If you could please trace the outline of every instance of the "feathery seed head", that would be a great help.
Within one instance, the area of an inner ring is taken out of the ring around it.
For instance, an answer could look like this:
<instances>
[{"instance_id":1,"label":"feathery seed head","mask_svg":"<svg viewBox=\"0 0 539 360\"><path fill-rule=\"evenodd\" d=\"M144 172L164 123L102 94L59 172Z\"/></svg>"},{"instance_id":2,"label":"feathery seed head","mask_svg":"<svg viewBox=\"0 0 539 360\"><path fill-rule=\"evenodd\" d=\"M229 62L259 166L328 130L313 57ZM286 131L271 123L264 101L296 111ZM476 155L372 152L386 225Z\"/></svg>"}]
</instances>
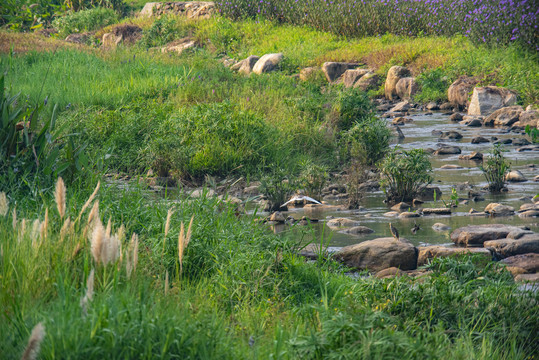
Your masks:
<instances>
[{"instance_id":1,"label":"feathery seed head","mask_svg":"<svg viewBox=\"0 0 539 360\"><path fill-rule=\"evenodd\" d=\"M9 205L9 200L8 200L6 195L4 192L0 192L0 216L6 216L8 211Z\"/></svg>"},{"instance_id":2,"label":"feathery seed head","mask_svg":"<svg viewBox=\"0 0 539 360\"><path fill-rule=\"evenodd\" d=\"M21 359L24 360L35 360L39 353L41 342L43 341L45 334L45 328L42 323L38 323L33 329L26 348Z\"/></svg>"},{"instance_id":3,"label":"feathery seed head","mask_svg":"<svg viewBox=\"0 0 539 360\"><path fill-rule=\"evenodd\" d=\"M98 263L102 261L103 255L103 251L105 236L105 231L101 222L99 219L97 219L94 226L92 233L90 243L91 241L91 251L95 261Z\"/></svg>"},{"instance_id":4,"label":"feathery seed head","mask_svg":"<svg viewBox=\"0 0 539 360\"><path fill-rule=\"evenodd\" d=\"M63 180L60 176L57 180L56 184L55 193L55 200L60 217L63 218L65 214L66 206L66 188Z\"/></svg>"}]
</instances>

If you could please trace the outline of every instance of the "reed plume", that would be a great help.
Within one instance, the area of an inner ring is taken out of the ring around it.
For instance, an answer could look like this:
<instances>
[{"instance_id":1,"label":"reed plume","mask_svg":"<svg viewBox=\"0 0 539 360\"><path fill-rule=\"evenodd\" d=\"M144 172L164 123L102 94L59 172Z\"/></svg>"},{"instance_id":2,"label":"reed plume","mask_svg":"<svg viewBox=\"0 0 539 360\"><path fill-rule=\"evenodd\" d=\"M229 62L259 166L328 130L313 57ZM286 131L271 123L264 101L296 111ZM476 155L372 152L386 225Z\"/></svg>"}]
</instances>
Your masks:
<instances>
[{"instance_id":1,"label":"reed plume","mask_svg":"<svg viewBox=\"0 0 539 360\"><path fill-rule=\"evenodd\" d=\"M165 279L165 285L164 292L165 296L167 295L169 286L169 274L167 269Z\"/></svg>"},{"instance_id":2,"label":"reed plume","mask_svg":"<svg viewBox=\"0 0 539 360\"><path fill-rule=\"evenodd\" d=\"M64 217L66 208L66 188L63 179L59 176L56 183L55 194L55 200L57 207L57 209L61 219Z\"/></svg>"},{"instance_id":3,"label":"reed plume","mask_svg":"<svg viewBox=\"0 0 539 360\"><path fill-rule=\"evenodd\" d=\"M48 220L49 222L48 208L46 208L45 213L45 218L43 222L41 224L40 230L41 240L43 240L47 238L48 232Z\"/></svg>"},{"instance_id":4,"label":"reed plume","mask_svg":"<svg viewBox=\"0 0 539 360\"><path fill-rule=\"evenodd\" d=\"M133 272L137 271L136 270L137 265L138 261L138 252L139 242L138 235L134 233L133 236L134 240L133 253Z\"/></svg>"},{"instance_id":5,"label":"reed plume","mask_svg":"<svg viewBox=\"0 0 539 360\"><path fill-rule=\"evenodd\" d=\"M87 310L89 302L91 301L93 297L94 287L94 269L92 269L87 279L86 283L87 287L86 292L83 298L81 298L80 305L82 309L84 317L85 316L87 315Z\"/></svg>"},{"instance_id":6,"label":"reed plume","mask_svg":"<svg viewBox=\"0 0 539 360\"><path fill-rule=\"evenodd\" d=\"M21 222L20 228L18 236L18 243L20 243L24 237L26 228L26 220L24 217Z\"/></svg>"},{"instance_id":7,"label":"reed plume","mask_svg":"<svg viewBox=\"0 0 539 360\"><path fill-rule=\"evenodd\" d=\"M95 261L97 263L101 262L103 253L103 247L105 235L104 229L101 222L98 218L95 222L90 242L91 244L91 251Z\"/></svg>"},{"instance_id":8,"label":"reed plume","mask_svg":"<svg viewBox=\"0 0 539 360\"><path fill-rule=\"evenodd\" d=\"M84 212L94 199L100 187L100 180L97 184L97 185L93 192L90 196L86 202L83 206L77 218L74 223L79 222Z\"/></svg>"},{"instance_id":9,"label":"reed plume","mask_svg":"<svg viewBox=\"0 0 539 360\"><path fill-rule=\"evenodd\" d=\"M134 234L133 232L130 244L127 250L126 251L126 270L128 278L132 275L130 274L136 270L136 268L138 260L138 236L135 232Z\"/></svg>"},{"instance_id":10,"label":"reed plume","mask_svg":"<svg viewBox=\"0 0 539 360\"><path fill-rule=\"evenodd\" d=\"M173 213L174 212L172 208L169 208L167 214L166 222L165 226L164 239L163 244L162 255L163 257L165 252L166 242L167 237L170 227L170 223L171 217Z\"/></svg>"},{"instance_id":11,"label":"reed plume","mask_svg":"<svg viewBox=\"0 0 539 360\"><path fill-rule=\"evenodd\" d=\"M106 229L105 233L107 238L111 236L112 227L111 223L111 219L109 218Z\"/></svg>"},{"instance_id":12,"label":"reed plume","mask_svg":"<svg viewBox=\"0 0 539 360\"><path fill-rule=\"evenodd\" d=\"M37 245L37 241L40 236L41 231L40 231L42 226L40 221L39 219L35 219L32 226L32 230L31 234L32 240L32 246L35 248Z\"/></svg>"},{"instance_id":13,"label":"reed plume","mask_svg":"<svg viewBox=\"0 0 539 360\"><path fill-rule=\"evenodd\" d=\"M39 353L40 347L45 335L45 328L42 323L38 323L32 330L29 340L21 359L24 360L35 360Z\"/></svg>"},{"instance_id":14,"label":"reed plume","mask_svg":"<svg viewBox=\"0 0 539 360\"><path fill-rule=\"evenodd\" d=\"M14 208L12 212L12 226L14 231L16 231L17 227L17 215L16 208Z\"/></svg>"},{"instance_id":15,"label":"reed plume","mask_svg":"<svg viewBox=\"0 0 539 360\"><path fill-rule=\"evenodd\" d=\"M8 200L6 195L4 192L0 192L0 216L4 216L4 218L7 214L9 206L9 200Z\"/></svg>"},{"instance_id":16,"label":"reed plume","mask_svg":"<svg viewBox=\"0 0 539 360\"><path fill-rule=\"evenodd\" d=\"M190 241L190 239L192 232L192 226L194 218L194 216L193 216L190 221L188 229L186 235L185 232L184 224L182 221L181 224L180 233L178 239L178 256L179 262L180 274L182 273L183 265L184 252L187 246Z\"/></svg>"}]
</instances>

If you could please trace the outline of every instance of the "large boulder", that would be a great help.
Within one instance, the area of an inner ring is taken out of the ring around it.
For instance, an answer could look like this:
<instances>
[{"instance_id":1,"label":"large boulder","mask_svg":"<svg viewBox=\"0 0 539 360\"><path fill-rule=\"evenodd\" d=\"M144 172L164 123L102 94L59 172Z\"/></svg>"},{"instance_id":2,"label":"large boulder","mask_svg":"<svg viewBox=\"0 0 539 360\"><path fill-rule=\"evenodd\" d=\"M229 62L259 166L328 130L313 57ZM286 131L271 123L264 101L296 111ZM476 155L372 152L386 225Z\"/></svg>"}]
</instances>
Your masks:
<instances>
[{"instance_id":1,"label":"large boulder","mask_svg":"<svg viewBox=\"0 0 539 360\"><path fill-rule=\"evenodd\" d=\"M414 77L404 77L397 82L395 90L398 97L402 99L407 99L405 100L411 99L414 94L419 90L419 86L416 81Z\"/></svg>"},{"instance_id":2,"label":"large boulder","mask_svg":"<svg viewBox=\"0 0 539 360\"><path fill-rule=\"evenodd\" d=\"M325 74L326 78L329 82L334 82L340 78L344 73L347 69L355 69L360 65L356 63L336 62L327 62L322 65L322 70Z\"/></svg>"},{"instance_id":3,"label":"large boulder","mask_svg":"<svg viewBox=\"0 0 539 360\"><path fill-rule=\"evenodd\" d=\"M117 26L112 29L110 33L105 33L102 38L102 46L105 48L113 48L121 44L133 44L137 41L142 37L142 28L136 25L127 24L123 24Z\"/></svg>"},{"instance_id":4,"label":"large boulder","mask_svg":"<svg viewBox=\"0 0 539 360\"><path fill-rule=\"evenodd\" d=\"M514 208L510 206L501 204L499 203L490 203L485 207L484 212L492 216L509 216L514 215Z\"/></svg>"},{"instance_id":5,"label":"large boulder","mask_svg":"<svg viewBox=\"0 0 539 360\"><path fill-rule=\"evenodd\" d=\"M513 128L519 128L523 129L528 125L533 128L537 128L539 125L539 111L531 109L527 110L520 113L518 121L517 121L513 124Z\"/></svg>"},{"instance_id":6,"label":"large boulder","mask_svg":"<svg viewBox=\"0 0 539 360\"><path fill-rule=\"evenodd\" d=\"M328 227L336 228L343 227L348 227L359 226L360 222L359 221L346 218L334 218L336 219L332 219L326 223Z\"/></svg>"},{"instance_id":7,"label":"large boulder","mask_svg":"<svg viewBox=\"0 0 539 360\"><path fill-rule=\"evenodd\" d=\"M517 100L516 94L511 90L504 88L492 86L488 86L484 87L478 87L474 88L468 111L468 115L483 116L487 116L499 109L516 104Z\"/></svg>"},{"instance_id":8,"label":"large boulder","mask_svg":"<svg viewBox=\"0 0 539 360\"><path fill-rule=\"evenodd\" d=\"M517 267L523 269L528 273L535 273L539 272L539 253L526 253L524 254L516 255L508 257L500 261L502 263L508 266L513 267Z\"/></svg>"},{"instance_id":9,"label":"large boulder","mask_svg":"<svg viewBox=\"0 0 539 360\"><path fill-rule=\"evenodd\" d=\"M252 72L255 65L258 61L260 59L258 56L252 55L247 58L243 60L241 65L238 70L238 72L245 75L249 75Z\"/></svg>"},{"instance_id":10,"label":"large boulder","mask_svg":"<svg viewBox=\"0 0 539 360\"><path fill-rule=\"evenodd\" d=\"M519 121L520 114L525 111L520 105L514 106L504 107L495 111L486 118L483 123L486 126L510 126Z\"/></svg>"},{"instance_id":11,"label":"large boulder","mask_svg":"<svg viewBox=\"0 0 539 360\"><path fill-rule=\"evenodd\" d=\"M471 225L459 228L452 232L450 236L451 239L455 244L460 245L473 247L474 246L482 246L485 241L510 238L513 239L517 239L522 236L529 233L529 232L518 227L504 224L487 224L483 225Z\"/></svg>"},{"instance_id":12,"label":"large boulder","mask_svg":"<svg viewBox=\"0 0 539 360\"><path fill-rule=\"evenodd\" d=\"M396 113L405 112L410 109L410 103L407 101L402 101L398 103L388 111L391 113Z\"/></svg>"},{"instance_id":13,"label":"large boulder","mask_svg":"<svg viewBox=\"0 0 539 360\"><path fill-rule=\"evenodd\" d=\"M380 78L377 74L370 72L363 76L354 84L354 88L357 88L361 90L361 91L365 91L374 90L378 88L380 82Z\"/></svg>"},{"instance_id":14,"label":"large boulder","mask_svg":"<svg viewBox=\"0 0 539 360\"><path fill-rule=\"evenodd\" d=\"M511 238L504 238L493 240L483 242L484 247L489 249L499 258L504 258L516 255L530 253L539 253L539 234L529 232L517 239Z\"/></svg>"},{"instance_id":15,"label":"large boulder","mask_svg":"<svg viewBox=\"0 0 539 360\"><path fill-rule=\"evenodd\" d=\"M342 231L344 233L355 235L360 235L373 233L375 231L374 230L365 226L353 226L355 227L348 228Z\"/></svg>"},{"instance_id":16,"label":"large boulder","mask_svg":"<svg viewBox=\"0 0 539 360\"><path fill-rule=\"evenodd\" d=\"M375 272L392 267L396 267L402 270L414 270L417 266L417 249L412 245L406 241L397 241L393 238L380 238L345 247L335 254L335 258L348 266L363 270L367 269Z\"/></svg>"},{"instance_id":17,"label":"large boulder","mask_svg":"<svg viewBox=\"0 0 539 360\"><path fill-rule=\"evenodd\" d=\"M427 264L429 260L434 258L449 257L472 253L476 254L477 253L482 255L489 259L491 258L491 254L489 250L484 248L474 248L452 247L446 246L436 245L432 246L418 247L418 259L417 266L421 266Z\"/></svg>"},{"instance_id":18,"label":"large boulder","mask_svg":"<svg viewBox=\"0 0 539 360\"><path fill-rule=\"evenodd\" d=\"M318 67L308 67L300 70L299 78L303 81L308 81L317 78L318 74L319 74L323 71Z\"/></svg>"},{"instance_id":19,"label":"large boulder","mask_svg":"<svg viewBox=\"0 0 539 360\"><path fill-rule=\"evenodd\" d=\"M257 61L252 70L253 73L258 74L267 73L277 69L277 68L280 63L284 58L283 53L274 53L270 54L265 54Z\"/></svg>"},{"instance_id":20,"label":"large boulder","mask_svg":"<svg viewBox=\"0 0 539 360\"><path fill-rule=\"evenodd\" d=\"M459 147L455 146L450 146L442 145L444 146L440 146L434 153L434 155L449 155L460 154L462 151Z\"/></svg>"},{"instance_id":21,"label":"large boulder","mask_svg":"<svg viewBox=\"0 0 539 360\"><path fill-rule=\"evenodd\" d=\"M141 18L142 17L161 16L167 14L184 16L193 19L206 19L211 17L216 11L215 4L214 2L197 1L183 1L181 2L177 1L175 2L152 2L146 3L140 13Z\"/></svg>"},{"instance_id":22,"label":"large boulder","mask_svg":"<svg viewBox=\"0 0 539 360\"><path fill-rule=\"evenodd\" d=\"M175 53L179 55L180 55L185 51L191 49L195 49L196 45L194 41L190 39L182 39L184 40L180 40L172 42L166 45L162 48L161 47L161 52L166 53Z\"/></svg>"},{"instance_id":23,"label":"large boulder","mask_svg":"<svg viewBox=\"0 0 539 360\"><path fill-rule=\"evenodd\" d=\"M470 95L473 89L477 83L477 79L470 77L462 76L451 84L448 90L448 99L451 104L456 107L462 109L466 108L468 106Z\"/></svg>"},{"instance_id":24,"label":"large boulder","mask_svg":"<svg viewBox=\"0 0 539 360\"><path fill-rule=\"evenodd\" d=\"M411 75L409 70L407 68L399 66L394 66L389 69L386 79L385 86L385 95L387 99L392 100L398 98L397 89L397 83L403 78L408 77Z\"/></svg>"},{"instance_id":25,"label":"large boulder","mask_svg":"<svg viewBox=\"0 0 539 360\"><path fill-rule=\"evenodd\" d=\"M352 88L359 79L368 73L369 73L369 70L365 69L347 69L343 74L343 85L348 88Z\"/></svg>"}]
</instances>

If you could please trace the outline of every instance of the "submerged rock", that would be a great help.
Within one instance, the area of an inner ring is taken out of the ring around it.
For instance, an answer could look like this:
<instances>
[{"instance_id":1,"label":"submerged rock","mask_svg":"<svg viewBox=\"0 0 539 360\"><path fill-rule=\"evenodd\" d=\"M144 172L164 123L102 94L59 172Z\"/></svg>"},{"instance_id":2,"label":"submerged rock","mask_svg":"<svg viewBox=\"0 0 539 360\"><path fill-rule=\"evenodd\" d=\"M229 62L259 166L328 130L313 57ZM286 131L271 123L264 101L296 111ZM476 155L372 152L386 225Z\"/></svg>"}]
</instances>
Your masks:
<instances>
[{"instance_id":1,"label":"submerged rock","mask_svg":"<svg viewBox=\"0 0 539 360\"><path fill-rule=\"evenodd\" d=\"M365 226L356 226L352 227L342 231L344 233L355 235L368 234L375 232L374 231L374 230Z\"/></svg>"},{"instance_id":2,"label":"submerged rock","mask_svg":"<svg viewBox=\"0 0 539 360\"><path fill-rule=\"evenodd\" d=\"M483 159L483 154L479 152L472 152L472 153L467 155L463 155L459 156L459 160L465 160L478 161L482 161Z\"/></svg>"},{"instance_id":3,"label":"submerged rock","mask_svg":"<svg viewBox=\"0 0 539 360\"><path fill-rule=\"evenodd\" d=\"M459 154L462 152L460 148L456 146L444 146L446 145L439 147L434 153L434 155L448 155Z\"/></svg>"},{"instance_id":4,"label":"submerged rock","mask_svg":"<svg viewBox=\"0 0 539 360\"><path fill-rule=\"evenodd\" d=\"M432 225L432 229L436 231L447 231L451 230L451 227L445 224L441 223L436 223Z\"/></svg>"},{"instance_id":5,"label":"submerged rock","mask_svg":"<svg viewBox=\"0 0 539 360\"><path fill-rule=\"evenodd\" d=\"M514 215L514 208L510 206L501 204L499 203L491 203L485 207L484 212L492 216L509 216Z\"/></svg>"}]
</instances>

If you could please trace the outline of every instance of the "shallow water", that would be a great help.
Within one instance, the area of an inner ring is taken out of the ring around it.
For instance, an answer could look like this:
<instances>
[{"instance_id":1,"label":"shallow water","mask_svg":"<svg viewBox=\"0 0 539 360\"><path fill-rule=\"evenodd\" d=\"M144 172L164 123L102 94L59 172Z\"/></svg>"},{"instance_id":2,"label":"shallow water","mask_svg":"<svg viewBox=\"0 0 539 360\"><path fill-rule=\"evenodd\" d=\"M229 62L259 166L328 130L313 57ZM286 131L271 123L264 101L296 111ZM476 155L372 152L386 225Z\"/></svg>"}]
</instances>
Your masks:
<instances>
[{"instance_id":1,"label":"shallow water","mask_svg":"<svg viewBox=\"0 0 539 360\"><path fill-rule=\"evenodd\" d=\"M436 215L428 215L410 219L387 218L382 215L391 210L383 203L384 195L382 191L367 193L361 203L365 211L305 211L299 207L283 213L298 219L305 215L310 218L321 220L317 223L312 223L315 241L319 241L323 232L325 240L330 236L330 245L338 247L349 245L376 238L391 236L388 225L390 221L399 230L400 236L409 240L416 245L429 244L444 244L451 243L449 235L452 230L463 226L475 224L501 223L528 227L532 230L539 231L539 218L520 218L516 216L490 218L482 216L469 216L468 211L472 208L481 212L490 202L499 202L514 207L517 211L522 204L531 202L531 198L539 193L539 183L532 180L539 172L539 151L516 152L517 146L503 145L507 152L503 155L510 161L512 170L520 170L529 181L518 183L508 183L508 192L498 195L484 194L485 201L476 202L470 201L464 206L461 202L451 215L444 216ZM523 138L524 134L509 133L499 128L473 128L451 122L448 115L437 113L430 115L418 113L405 117L412 118L414 122L400 127L405 137L398 145L405 149L422 148L438 148L438 144L456 145L462 149L462 154L468 154L475 151L488 155L492 148L492 143L472 144L471 139L476 136L482 136L488 139L495 135L499 140ZM458 160L459 155L432 156L430 158L433 169L434 186L438 186L443 194L442 199L448 202L453 186L467 182L478 190L487 184L477 162ZM329 229L325 224L329 216L349 218L360 221L362 225L373 229L374 233L360 236L347 234ZM444 131L455 130L462 134L463 138L457 141L451 140L440 141L437 136L431 134L433 130ZM293 229L300 226L279 225L272 228L277 232L297 232ZM442 223L451 227L451 231L439 232L432 230L433 223ZM437 202L424 202L423 208L444 207L439 198ZM462 169L439 169L446 164L459 165ZM410 233L415 221L422 228L415 234ZM457 190L460 198L467 198L468 190ZM330 202L335 205L340 202Z\"/></svg>"}]
</instances>

